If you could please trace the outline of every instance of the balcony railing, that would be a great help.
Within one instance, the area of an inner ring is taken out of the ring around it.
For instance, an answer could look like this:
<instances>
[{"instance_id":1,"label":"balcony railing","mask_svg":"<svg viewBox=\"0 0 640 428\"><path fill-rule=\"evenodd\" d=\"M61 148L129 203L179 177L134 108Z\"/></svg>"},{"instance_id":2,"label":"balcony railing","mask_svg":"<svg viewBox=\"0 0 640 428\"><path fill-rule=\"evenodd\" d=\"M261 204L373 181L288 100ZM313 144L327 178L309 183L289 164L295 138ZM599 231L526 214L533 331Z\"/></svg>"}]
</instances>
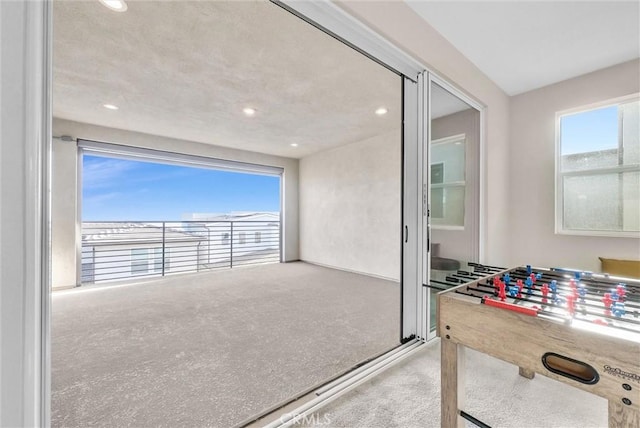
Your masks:
<instances>
[{"instance_id":1,"label":"balcony railing","mask_svg":"<svg viewBox=\"0 0 640 428\"><path fill-rule=\"evenodd\" d=\"M256 264L280 262L280 221L258 220L256 221L228 221L138 222L117 221L111 222L87 222L82 224L82 269L81 280L82 284L147 277L156 277L182 273L196 272Z\"/></svg>"}]
</instances>

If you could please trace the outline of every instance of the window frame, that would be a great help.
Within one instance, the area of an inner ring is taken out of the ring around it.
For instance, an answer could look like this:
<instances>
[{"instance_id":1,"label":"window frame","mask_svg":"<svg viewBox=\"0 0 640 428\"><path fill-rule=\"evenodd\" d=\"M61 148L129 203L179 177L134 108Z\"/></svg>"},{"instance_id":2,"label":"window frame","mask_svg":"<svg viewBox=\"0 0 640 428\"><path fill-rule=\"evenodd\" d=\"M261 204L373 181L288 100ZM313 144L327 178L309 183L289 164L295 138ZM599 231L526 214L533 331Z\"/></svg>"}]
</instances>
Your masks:
<instances>
[{"instance_id":1,"label":"window frame","mask_svg":"<svg viewBox=\"0 0 640 428\"><path fill-rule=\"evenodd\" d=\"M446 188L463 188L464 192L463 205L463 225L441 224L431 224L431 230L458 231L464 231L466 226L467 194L468 191L467 186L467 147L466 134L463 133L440 138L430 142L430 151L433 146L438 145L461 143L464 147L464 180L447 182L443 179L446 171L443 163L443 175L441 183L434 183L430 181L429 188L430 194L435 189L443 189L443 193ZM435 165L443 162L437 162L433 164L429 163L429 174L431 179L431 168ZM433 212L433 205L432 196L430 196L431 204L431 213ZM433 219L445 218L443 217L435 217L431 214L430 216ZM446 215L445 210L443 204L443 214Z\"/></svg>"},{"instance_id":2,"label":"window frame","mask_svg":"<svg viewBox=\"0 0 640 428\"><path fill-rule=\"evenodd\" d=\"M582 230L566 229L564 225L564 201L563 182L565 177L578 176L588 176L614 173L633 172L640 172L640 164L634 165L620 165L613 167L606 167L564 172L561 169L562 162L561 119L565 116L582 113L635 101L640 102L640 92L572 108L556 112L555 119L555 169L554 173L555 187L555 211L555 234L559 235L580 236L627 238L640 238L640 231L588 230ZM618 138L622 138L619 133Z\"/></svg>"}]
</instances>

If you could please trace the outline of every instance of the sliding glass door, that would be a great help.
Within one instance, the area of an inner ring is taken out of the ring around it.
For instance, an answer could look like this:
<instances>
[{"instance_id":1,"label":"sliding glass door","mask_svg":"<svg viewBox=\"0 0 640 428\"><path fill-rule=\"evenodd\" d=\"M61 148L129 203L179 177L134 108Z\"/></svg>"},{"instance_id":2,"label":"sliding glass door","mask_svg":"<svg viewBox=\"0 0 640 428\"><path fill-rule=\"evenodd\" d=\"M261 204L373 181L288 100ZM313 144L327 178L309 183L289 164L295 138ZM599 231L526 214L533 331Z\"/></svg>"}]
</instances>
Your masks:
<instances>
[{"instance_id":1,"label":"sliding glass door","mask_svg":"<svg viewBox=\"0 0 640 428\"><path fill-rule=\"evenodd\" d=\"M436 301L438 292L466 282L464 276L459 271L473 270L473 264L480 262L480 211L482 134L481 129L482 109L447 83L431 75L426 93L427 105L427 132L423 160L423 194L426 207L423 218L425 230L423 244L428 258L423 274L425 293L429 338L435 337Z\"/></svg>"}]
</instances>

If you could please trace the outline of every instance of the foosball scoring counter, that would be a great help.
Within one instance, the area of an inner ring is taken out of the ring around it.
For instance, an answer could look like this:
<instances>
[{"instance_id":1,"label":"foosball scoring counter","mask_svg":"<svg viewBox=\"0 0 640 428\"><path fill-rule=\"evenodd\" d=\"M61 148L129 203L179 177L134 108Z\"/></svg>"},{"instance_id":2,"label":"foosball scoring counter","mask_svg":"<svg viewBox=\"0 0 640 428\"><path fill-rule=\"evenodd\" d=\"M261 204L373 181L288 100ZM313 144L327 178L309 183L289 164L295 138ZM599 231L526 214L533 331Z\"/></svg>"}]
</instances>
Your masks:
<instances>
[{"instance_id":1,"label":"foosball scoring counter","mask_svg":"<svg viewBox=\"0 0 640 428\"><path fill-rule=\"evenodd\" d=\"M438 293L437 332L441 339L441 423L444 428L463 426L466 419L480 426L489 426L464 411L464 348L468 347L518 366L520 375L531 379L537 373L608 399L609 427L640 428L640 281L556 268L534 268L528 266L505 270L493 275Z\"/></svg>"}]
</instances>

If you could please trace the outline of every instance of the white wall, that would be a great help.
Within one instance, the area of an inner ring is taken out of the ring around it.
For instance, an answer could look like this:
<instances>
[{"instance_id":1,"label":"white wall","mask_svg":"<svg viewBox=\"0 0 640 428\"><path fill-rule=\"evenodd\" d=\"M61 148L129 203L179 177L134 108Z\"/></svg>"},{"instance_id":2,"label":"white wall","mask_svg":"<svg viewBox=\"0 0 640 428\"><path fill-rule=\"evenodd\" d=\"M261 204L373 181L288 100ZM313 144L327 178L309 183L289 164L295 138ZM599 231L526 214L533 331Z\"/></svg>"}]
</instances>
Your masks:
<instances>
[{"instance_id":1,"label":"white wall","mask_svg":"<svg viewBox=\"0 0 640 428\"><path fill-rule=\"evenodd\" d=\"M55 118L53 124L53 134L57 136L68 135L77 138L192 155L280 167L284 169L283 180L283 214L284 224L283 233L284 261L293 261L299 259L298 228L298 159L287 158L186 141L81 123ZM59 253L55 258L63 263L53 266L54 287L62 287L69 286L71 277L67 267L75 264L76 250L69 235L70 219L76 217L75 195L71 196L70 192L75 192L76 187L66 187L71 185L70 171L53 170L53 183L59 183L60 187L54 187L54 191L60 191L64 187L62 200L56 201L52 222L53 245ZM69 166L76 161L76 151L71 149L75 144L56 141L56 160L54 166ZM60 149L67 143L67 148ZM54 201L58 196L54 193Z\"/></svg>"},{"instance_id":2,"label":"white wall","mask_svg":"<svg viewBox=\"0 0 640 428\"><path fill-rule=\"evenodd\" d=\"M627 259L640 259L640 240L632 238L616 238L558 235L554 233L555 178L554 174L555 150L555 116L556 112L634 93L640 91L640 61L636 60L585 75L513 97L511 101L511 145L509 179L511 183L509 198L509 219L511 264L529 264L543 266L568 267L596 271L600 269L599 256Z\"/></svg>"},{"instance_id":3,"label":"white wall","mask_svg":"<svg viewBox=\"0 0 640 428\"><path fill-rule=\"evenodd\" d=\"M54 288L67 288L76 286L77 269L76 233L82 233L76 230L78 218L76 206L77 200L77 147L75 142L65 142L55 138L52 142L52 204L51 208L52 226L51 251L52 265L52 284Z\"/></svg>"},{"instance_id":4,"label":"white wall","mask_svg":"<svg viewBox=\"0 0 640 428\"><path fill-rule=\"evenodd\" d=\"M300 162L300 257L304 261L391 279L398 281L400 274L401 214L401 131L399 130L303 158Z\"/></svg>"},{"instance_id":5,"label":"white wall","mask_svg":"<svg viewBox=\"0 0 640 428\"><path fill-rule=\"evenodd\" d=\"M455 85L465 93L486 107L486 153L485 172L486 188L484 204L487 209L485 213L485 239L481 241L484 262L496 265L504 265L509 262L510 242L507 225L510 212L508 200L508 182L505 178L503 168L487 167L494 165L507 165L509 160L508 122L509 116L509 100L508 96L432 27L419 16L404 2L379 2L343 1L337 4L423 63Z\"/></svg>"}]
</instances>

